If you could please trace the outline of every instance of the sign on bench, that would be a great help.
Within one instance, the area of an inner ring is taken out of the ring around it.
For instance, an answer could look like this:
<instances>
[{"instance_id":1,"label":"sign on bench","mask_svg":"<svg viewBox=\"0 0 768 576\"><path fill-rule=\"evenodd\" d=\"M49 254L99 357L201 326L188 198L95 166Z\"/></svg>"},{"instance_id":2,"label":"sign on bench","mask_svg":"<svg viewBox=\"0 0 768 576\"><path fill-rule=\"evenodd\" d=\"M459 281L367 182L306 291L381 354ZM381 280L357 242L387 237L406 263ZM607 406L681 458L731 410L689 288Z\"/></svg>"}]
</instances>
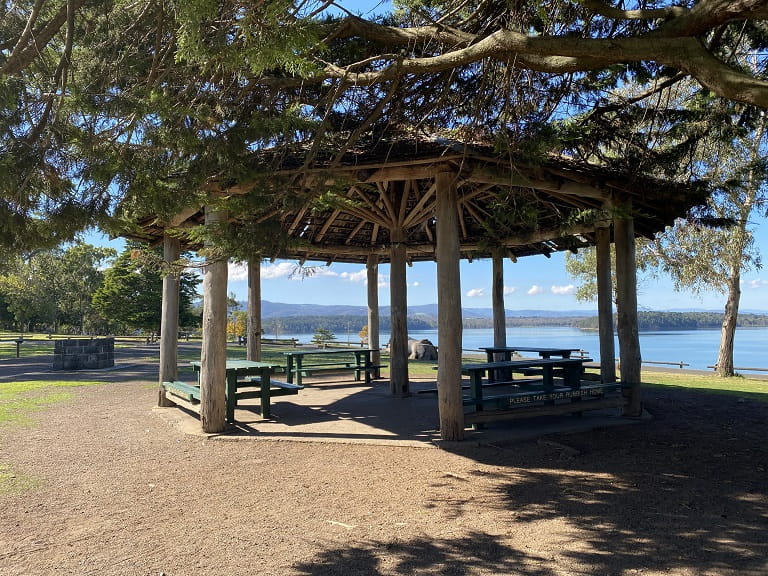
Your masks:
<instances>
[{"instance_id":1,"label":"sign on bench","mask_svg":"<svg viewBox=\"0 0 768 576\"><path fill-rule=\"evenodd\" d=\"M482 402L484 408L491 406L499 410L513 407L517 405L538 403L553 402L559 400L570 400L594 397L603 397L607 391L612 391L621 389L621 384L601 384L599 385L591 385L573 389L567 388L560 388L552 392L538 391L529 391L483 397ZM474 405L477 401L472 398L468 398L465 403Z\"/></svg>"},{"instance_id":2,"label":"sign on bench","mask_svg":"<svg viewBox=\"0 0 768 576\"><path fill-rule=\"evenodd\" d=\"M463 402L471 411L465 418L467 422L477 425L484 422L511 417L516 417L523 412L530 411L531 415L543 415L549 413L581 412L587 409L606 406L611 402L604 400L606 392L618 390L622 387L620 383L592 384L582 385L583 363L592 360L583 358L534 358L530 359L468 364L462 366L462 372L470 377L470 396L466 397ZM503 383L494 380L494 374L500 371L525 374L538 373L542 378L539 385L532 389L529 384L523 389L513 380ZM501 384L515 387L510 393L487 396L483 396L483 389L488 385L482 380L487 374L489 382L497 386ZM556 387L555 376L559 378ZM590 401L582 403L583 398ZM618 405L614 399L613 404Z\"/></svg>"}]
</instances>

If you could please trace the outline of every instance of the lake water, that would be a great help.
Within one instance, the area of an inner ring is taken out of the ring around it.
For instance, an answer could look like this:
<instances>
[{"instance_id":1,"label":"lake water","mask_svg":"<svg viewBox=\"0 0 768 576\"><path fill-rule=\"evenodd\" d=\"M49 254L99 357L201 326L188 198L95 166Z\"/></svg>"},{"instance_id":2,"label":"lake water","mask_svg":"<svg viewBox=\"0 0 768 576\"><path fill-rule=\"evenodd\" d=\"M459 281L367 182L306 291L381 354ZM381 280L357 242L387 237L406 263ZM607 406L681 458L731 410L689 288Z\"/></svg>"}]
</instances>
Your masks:
<instances>
[{"instance_id":1,"label":"lake water","mask_svg":"<svg viewBox=\"0 0 768 576\"><path fill-rule=\"evenodd\" d=\"M644 362L684 362L689 369L706 369L716 363L721 331L717 330L705 330L640 332L641 353ZM507 329L507 345L579 348L586 351L590 359L599 360L599 343L597 331L584 331L570 327L516 327ZM768 368L768 328L742 328L737 330L735 341L734 363L736 367L755 367ZM463 334L463 347L465 351L477 351L479 347L493 345L493 329L464 329ZM409 331L409 337L419 339L425 338L439 346L436 330L423 331ZM310 343L313 334L281 334L280 338L296 338L303 343ZM336 334L337 342L360 342L356 334L350 335ZM383 346L388 342L390 334L381 332L380 342ZM616 354L618 358L618 341L616 341Z\"/></svg>"}]
</instances>

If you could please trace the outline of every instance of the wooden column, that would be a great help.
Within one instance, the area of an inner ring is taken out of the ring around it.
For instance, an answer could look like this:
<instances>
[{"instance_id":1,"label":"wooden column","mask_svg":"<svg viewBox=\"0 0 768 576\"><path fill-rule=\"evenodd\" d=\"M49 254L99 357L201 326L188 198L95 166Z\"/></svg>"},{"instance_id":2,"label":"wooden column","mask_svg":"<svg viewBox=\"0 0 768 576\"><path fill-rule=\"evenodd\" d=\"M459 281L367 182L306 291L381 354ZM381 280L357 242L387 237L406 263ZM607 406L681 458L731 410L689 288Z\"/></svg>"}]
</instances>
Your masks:
<instances>
[{"instance_id":1,"label":"wooden column","mask_svg":"<svg viewBox=\"0 0 768 576\"><path fill-rule=\"evenodd\" d=\"M179 309L180 276L173 271L172 266L180 257L180 241L176 238L170 236L165 232L163 242L163 256L166 269L163 276L161 322L160 351L159 388L158 406L168 406L174 404L166 398L166 393L161 384L166 381L177 381Z\"/></svg>"},{"instance_id":2,"label":"wooden column","mask_svg":"<svg viewBox=\"0 0 768 576\"><path fill-rule=\"evenodd\" d=\"M207 433L216 433L224 431L226 424L226 339L227 309L227 259L208 259L203 269L203 304L201 365L200 378L201 391L200 418L203 431ZM226 213L206 207L205 225L214 225L226 219Z\"/></svg>"},{"instance_id":3,"label":"wooden column","mask_svg":"<svg viewBox=\"0 0 768 576\"><path fill-rule=\"evenodd\" d=\"M380 365L381 361L379 333L380 329L379 320L378 279L378 269L379 259L378 255L369 255L366 263L367 279L367 301L368 309L367 313L368 329L368 347L374 350L371 355L371 360L374 365ZM375 369L375 376L380 378L380 369Z\"/></svg>"},{"instance_id":4,"label":"wooden column","mask_svg":"<svg viewBox=\"0 0 768 576\"><path fill-rule=\"evenodd\" d=\"M390 306L391 310L390 367L390 391L392 395L399 397L407 396L409 392L408 367L407 300L406 266L407 251L404 239L404 233L400 230L393 230L390 252Z\"/></svg>"},{"instance_id":5,"label":"wooden column","mask_svg":"<svg viewBox=\"0 0 768 576\"><path fill-rule=\"evenodd\" d=\"M503 270L504 252L504 248L494 248L492 255L492 304L494 339L494 347L506 347L506 315L504 301L504 275Z\"/></svg>"},{"instance_id":6,"label":"wooden column","mask_svg":"<svg viewBox=\"0 0 768 576\"><path fill-rule=\"evenodd\" d=\"M449 172L441 172L435 176L436 192L436 227L437 241L436 248L438 303L438 335L439 347L437 384L441 439L451 441L464 440L464 417L461 386L461 359L462 337L460 270L460 251L457 206L458 202L455 175Z\"/></svg>"},{"instance_id":7,"label":"wooden column","mask_svg":"<svg viewBox=\"0 0 768 576\"><path fill-rule=\"evenodd\" d=\"M248 300L246 338L247 336L246 348L247 360L260 361L262 346L261 342L262 332L262 312L260 274L260 267L261 259L257 258L253 258L248 261Z\"/></svg>"},{"instance_id":8,"label":"wooden column","mask_svg":"<svg viewBox=\"0 0 768 576\"><path fill-rule=\"evenodd\" d=\"M613 290L610 243L610 232L609 223L596 227L596 267L600 353L601 375L601 382L607 383L616 381L615 353L613 319Z\"/></svg>"},{"instance_id":9,"label":"wooden column","mask_svg":"<svg viewBox=\"0 0 768 576\"><path fill-rule=\"evenodd\" d=\"M617 305L617 323L620 353L620 374L622 383L630 388L626 391L628 403L625 409L625 416L638 416L642 413L641 394L641 354L640 350L637 311L636 270L634 228L633 219L629 216L620 216L614 220L614 237L616 257Z\"/></svg>"}]
</instances>

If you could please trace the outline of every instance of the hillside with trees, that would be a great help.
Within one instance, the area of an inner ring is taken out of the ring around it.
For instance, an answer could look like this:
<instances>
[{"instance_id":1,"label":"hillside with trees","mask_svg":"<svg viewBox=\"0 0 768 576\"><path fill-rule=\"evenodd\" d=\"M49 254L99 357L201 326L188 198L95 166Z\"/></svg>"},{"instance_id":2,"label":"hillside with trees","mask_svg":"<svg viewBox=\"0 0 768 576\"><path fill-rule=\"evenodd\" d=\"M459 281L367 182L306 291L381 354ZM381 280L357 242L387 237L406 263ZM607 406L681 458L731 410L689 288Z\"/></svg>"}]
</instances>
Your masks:
<instances>
[{"instance_id":1,"label":"hillside with trees","mask_svg":"<svg viewBox=\"0 0 768 576\"><path fill-rule=\"evenodd\" d=\"M723 314L711 312L666 312L642 311L638 314L638 330L645 331L691 330L702 329L720 329L723 321ZM768 315L756 314L740 314L738 327L768 327ZM595 318L581 318L572 325L582 329L597 330L599 321Z\"/></svg>"}]
</instances>

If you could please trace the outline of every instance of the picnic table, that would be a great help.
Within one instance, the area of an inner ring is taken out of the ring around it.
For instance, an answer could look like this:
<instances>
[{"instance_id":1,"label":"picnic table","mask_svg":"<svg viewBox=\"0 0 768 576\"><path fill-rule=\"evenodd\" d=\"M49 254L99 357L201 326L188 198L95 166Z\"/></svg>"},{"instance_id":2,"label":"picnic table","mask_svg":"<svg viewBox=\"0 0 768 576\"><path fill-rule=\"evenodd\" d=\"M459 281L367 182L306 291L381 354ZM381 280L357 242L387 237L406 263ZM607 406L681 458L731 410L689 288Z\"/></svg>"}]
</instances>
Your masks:
<instances>
[{"instance_id":1,"label":"picnic table","mask_svg":"<svg viewBox=\"0 0 768 576\"><path fill-rule=\"evenodd\" d=\"M471 396L467 403L475 406L475 410L483 410L484 402L489 401L483 397L483 377L487 375L488 383L494 383L494 371L503 371L514 373L530 374L531 370L540 371L542 378L540 386L524 391L516 390L510 395L505 395L506 399L524 398L540 395L542 400L551 401L555 399L550 397L556 390L554 380L555 368L560 369L564 389L576 390L581 387L581 376L583 372L583 363L586 359L554 358L541 358L537 359L527 359L502 361L483 363L471 363L462 365L462 373L469 376ZM502 396L493 396L494 401L499 400Z\"/></svg>"},{"instance_id":2,"label":"picnic table","mask_svg":"<svg viewBox=\"0 0 768 576\"><path fill-rule=\"evenodd\" d=\"M490 346L478 348L486 352L488 362L493 362L496 358L496 354L503 354L503 360L508 361L512 360L512 355L516 352L521 352L536 353L542 358L550 358L554 356L562 358L570 358L571 354L580 350L579 348L538 347L524 346L507 346L501 347Z\"/></svg>"},{"instance_id":3,"label":"picnic table","mask_svg":"<svg viewBox=\"0 0 768 576\"><path fill-rule=\"evenodd\" d=\"M226 364L226 418L229 423L234 422L234 413L238 400L258 397L261 401L262 418L271 418L271 397L298 393L302 386L276 380L272 377L274 373L282 371L282 365L274 363L227 359ZM199 377L201 366L200 361L192 361L191 365ZM242 388L252 388L249 390L238 390Z\"/></svg>"},{"instance_id":4,"label":"picnic table","mask_svg":"<svg viewBox=\"0 0 768 576\"><path fill-rule=\"evenodd\" d=\"M488 347L480 347L479 349L485 351L487 356L487 362L491 363L495 361L511 361L512 357L515 352L535 353L541 358L546 359L554 357L559 357L565 359L570 358L571 354L580 350L579 348L536 347L528 346L504 346L502 347L490 346ZM489 373L489 381L509 379L511 376L511 372L500 369ZM532 368L528 370L527 375L539 373L541 369ZM502 355L504 360L498 360L497 355Z\"/></svg>"},{"instance_id":5,"label":"picnic table","mask_svg":"<svg viewBox=\"0 0 768 576\"><path fill-rule=\"evenodd\" d=\"M286 359L286 379L288 383L302 384L302 377L318 371L353 371L357 382L364 376L365 383L370 385L373 373L378 371L383 365L372 365L371 354L376 350L367 348L339 348L337 349L319 349L295 350L288 352L284 352ZM310 357L308 362L304 361Z\"/></svg>"},{"instance_id":6,"label":"picnic table","mask_svg":"<svg viewBox=\"0 0 768 576\"><path fill-rule=\"evenodd\" d=\"M621 383L583 383L584 362L592 362L587 358L542 358L525 359L465 364L461 367L463 374L470 377L469 395L464 398L464 405L472 412L465 417L467 422L475 425L494 420L515 417L574 412L620 404L622 399L604 400L606 392L621 389ZM497 371L530 375L534 370L542 379L536 382L528 380L518 383L514 380L500 383L494 380L493 374ZM510 392L491 395L483 394L488 385L496 387L503 385L510 387ZM590 402L581 403L581 399L590 399Z\"/></svg>"}]
</instances>

